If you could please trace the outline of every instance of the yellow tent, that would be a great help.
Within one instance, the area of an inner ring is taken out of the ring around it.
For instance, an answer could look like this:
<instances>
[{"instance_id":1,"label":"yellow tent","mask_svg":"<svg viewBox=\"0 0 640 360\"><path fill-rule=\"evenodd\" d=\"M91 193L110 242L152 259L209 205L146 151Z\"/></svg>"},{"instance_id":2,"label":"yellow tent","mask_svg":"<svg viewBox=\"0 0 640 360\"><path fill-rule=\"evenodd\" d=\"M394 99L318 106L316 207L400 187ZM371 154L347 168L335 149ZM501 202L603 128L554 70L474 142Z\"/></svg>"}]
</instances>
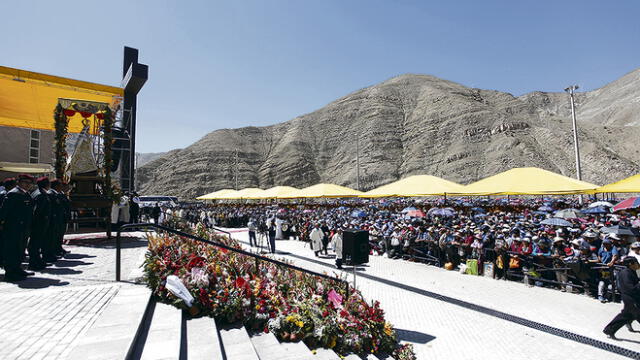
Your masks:
<instances>
[{"instance_id":1,"label":"yellow tent","mask_svg":"<svg viewBox=\"0 0 640 360\"><path fill-rule=\"evenodd\" d=\"M252 199L276 199L285 197L289 194L299 191L299 189L293 187L287 186L275 186L264 191L256 197L252 197Z\"/></svg>"},{"instance_id":2,"label":"yellow tent","mask_svg":"<svg viewBox=\"0 0 640 360\"><path fill-rule=\"evenodd\" d=\"M451 193L458 193L463 191L464 187L461 185L438 177L427 175L414 175L379 187L364 193L360 197L390 197L394 196L407 197L419 196L438 195L443 195Z\"/></svg>"},{"instance_id":3,"label":"yellow tent","mask_svg":"<svg viewBox=\"0 0 640 360\"><path fill-rule=\"evenodd\" d=\"M360 191L337 185L333 184L329 184L321 183L305 188L285 194L281 198L312 198L335 197L356 197L362 194Z\"/></svg>"},{"instance_id":4,"label":"yellow tent","mask_svg":"<svg viewBox=\"0 0 640 360\"><path fill-rule=\"evenodd\" d=\"M638 174L619 181L597 188L594 192L601 193L640 193L640 174Z\"/></svg>"},{"instance_id":5,"label":"yellow tent","mask_svg":"<svg viewBox=\"0 0 640 360\"><path fill-rule=\"evenodd\" d=\"M218 196L218 199L224 200L239 199L253 199L261 195L265 191L258 188L246 188L238 191L232 191L228 193Z\"/></svg>"},{"instance_id":6,"label":"yellow tent","mask_svg":"<svg viewBox=\"0 0 640 360\"><path fill-rule=\"evenodd\" d=\"M198 200L211 200L218 199L218 197L235 191L236 190L230 189L223 189L207 194L206 194L196 198Z\"/></svg>"},{"instance_id":7,"label":"yellow tent","mask_svg":"<svg viewBox=\"0 0 640 360\"><path fill-rule=\"evenodd\" d=\"M463 187L463 191L455 195L528 195L577 194L590 193L599 186L597 185L581 181L545 170L531 167L525 168L515 168L483 179Z\"/></svg>"},{"instance_id":8,"label":"yellow tent","mask_svg":"<svg viewBox=\"0 0 640 360\"><path fill-rule=\"evenodd\" d=\"M17 127L47 130L54 130L54 123L53 114L59 98L64 98L100 102L111 104L121 101L124 89L116 87L65 78L0 66L0 126ZM81 115L77 114L69 118L68 132L73 133L79 133L83 128Z\"/></svg>"}]
</instances>

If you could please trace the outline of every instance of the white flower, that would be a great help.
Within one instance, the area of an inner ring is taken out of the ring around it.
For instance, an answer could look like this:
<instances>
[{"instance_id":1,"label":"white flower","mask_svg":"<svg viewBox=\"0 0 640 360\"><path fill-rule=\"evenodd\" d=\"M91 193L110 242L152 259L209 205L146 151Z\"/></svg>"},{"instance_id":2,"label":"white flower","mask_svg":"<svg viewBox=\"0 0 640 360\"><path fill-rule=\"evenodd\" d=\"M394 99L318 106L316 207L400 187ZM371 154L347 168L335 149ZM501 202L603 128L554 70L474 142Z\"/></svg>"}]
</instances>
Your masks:
<instances>
[{"instance_id":1,"label":"white flower","mask_svg":"<svg viewBox=\"0 0 640 360\"><path fill-rule=\"evenodd\" d=\"M201 268L197 267L195 267L191 269L190 278L190 283L195 285L199 287L205 287L209 285L209 279L207 274L205 270Z\"/></svg>"}]
</instances>

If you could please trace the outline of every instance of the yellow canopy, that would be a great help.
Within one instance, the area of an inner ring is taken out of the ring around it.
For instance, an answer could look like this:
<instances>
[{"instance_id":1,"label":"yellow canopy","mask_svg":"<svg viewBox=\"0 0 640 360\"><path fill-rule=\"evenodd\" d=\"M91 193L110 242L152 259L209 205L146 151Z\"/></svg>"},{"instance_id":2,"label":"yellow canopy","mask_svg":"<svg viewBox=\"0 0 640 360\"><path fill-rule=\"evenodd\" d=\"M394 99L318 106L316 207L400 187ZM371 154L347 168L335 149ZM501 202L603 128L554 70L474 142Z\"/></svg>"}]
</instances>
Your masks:
<instances>
[{"instance_id":1,"label":"yellow canopy","mask_svg":"<svg viewBox=\"0 0 640 360\"><path fill-rule=\"evenodd\" d=\"M545 170L531 167L525 168L515 168L483 179L474 183L465 186L462 192L455 195L543 195L579 194L591 192L599 186L594 184L581 181Z\"/></svg>"},{"instance_id":2,"label":"yellow canopy","mask_svg":"<svg viewBox=\"0 0 640 360\"><path fill-rule=\"evenodd\" d=\"M0 126L18 127L48 130L54 130L54 123L53 114L59 98L86 100L112 104L119 101L123 94L123 89L121 88L70 79L0 66ZM69 119L68 132L73 133L79 133L83 128L81 115L77 114Z\"/></svg>"},{"instance_id":3,"label":"yellow canopy","mask_svg":"<svg viewBox=\"0 0 640 360\"><path fill-rule=\"evenodd\" d=\"M640 174L638 174L619 181L597 188L595 192L600 193L640 193Z\"/></svg>"},{"instance_id":4,"label":"yellow canopy","mask_svg":"<svg viewBox=\"0 0 640 360\"><path fill-rule=\"evenodd\" d=\"M246 188L238 191L232 191L221 195L216 198L223 200L240 199L253 199L261 195L265 191L258 188Z\"/></svg>"},{"instance_id":5,"label":"yellow canopy","mask_svg":"<svg viewBox=\"0 0 640 360\"><path fill-rule=\"evenodd\" d=\"M227 194L236 191L232 189L222 189L220 190L206 194L196 198L198 200L209 200L218 199L219 196Z\"/></svg>"},{"instance_id":6,"label":"yellow canopy","mask_svg":"<svg viewBox=\"0 0 640 360\"><path fill-rule=\"evenodd\" d=\"M300 190L294 187L286 186L276 186L263 191L261 194L251 199L274 199L283 198L292 193Z\"/></svg>"},{"instance_id":7,"label":"yellow canopy","mask_svg":"<svg viewBox=\"0 0 640 360\"><path fill-rule=\"evenodd\" d=\"M450 193L458 193L463 191L464 187L461 185L438 177L427 175L414 175L379 187L364 193L359 197L393 197L395 196L406 197L436 195L444 195Z\"/></svg>"},{"instance_id":8,"label":"yellow canopy","mask_svg":"<svg viewBox=\"0 0 640 360\"><path fill-rule=\"evenodd\" d=\"M42 164L22 163L4 162L0 162L0 171L19 173L47 174L52 173L54 168L49 164Z\"/></svg>"},{"instance_id":9,"label":"yellow canopy","mask_svg":"<svg viewBox=\"0 0 640 360\"><path fill-rule=\"evenodd\" d=\"M356 197L362 194L362 192L350 188L337 185L333 184L327 184L321 183L305 188L285 194L281 198L311 198L334 197Z\"/></svg>"}]
</instances>

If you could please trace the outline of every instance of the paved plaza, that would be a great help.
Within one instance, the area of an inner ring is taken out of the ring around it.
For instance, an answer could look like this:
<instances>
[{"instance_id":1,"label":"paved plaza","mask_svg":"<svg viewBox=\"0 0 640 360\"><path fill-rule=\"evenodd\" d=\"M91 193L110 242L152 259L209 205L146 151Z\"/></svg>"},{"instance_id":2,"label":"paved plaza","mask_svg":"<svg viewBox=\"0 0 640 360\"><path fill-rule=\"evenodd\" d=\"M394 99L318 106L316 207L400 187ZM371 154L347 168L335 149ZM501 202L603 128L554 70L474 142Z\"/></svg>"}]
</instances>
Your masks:
<instances>
[{"instance_id":1,"label":"paved plaza","mask_svg":"<svg viewBox=\"0 0 640 360\"><path fill-rule=\"evenodd\" d=\"M622 341L608 340L600 330L621 308L620 304L603 304L585 296L563 293L554 290L527 286L517 283L461 274L422 264L371 256L369 264L358 267L356 284L367 299L380 301L388 320L395 325L401 340L413 343L419 359L614 359L637 358L640 351L640 334L621 329L618 334ZM67 247L72 253L45 271L18 284L0 283L0 359L65 359L116 294L125 288L139 286L126 282L115 283L115 255L114 240L77 238ZM353 271L335 271L332 256L316 258L306 243L295 241L277 241L278 257L315 271L334 273L353 282ZM147 241L130 237L123 241L123 279L129 281L138 276ZM247 246L247 232L235 229L232 234Z\"/></svg>"},{"instance_id":2,"label":"paved plaza","mask_svg":"<svg viewBox=\"0 0 640 360\"><path fill-rule=\"evenodd\" d=\"M0 359L66 359L78 340L89 328L117 293L126 287L142 286L125 282L115 283L115 240L92 239L93 236L75 236L71 243L65 247L70 253L52 266L17 284L0 282ZM122 257L123 280L132 280L139 272L138 267L141 263L147 246L146 241L138 238L124 238L123 242Z\"/></svg>"},{"instance_id":3,"label":"paved plaza","mask_svg":"<svg viewBox=\"0 0 640 360\"><path fill-rule=\"evenodd\" d=\"M612 359L637 358L640 351L640 333L631 333L625 328L618 332L619 341L607 339L601 330L621 309L621 304L615 303L603 304L586 296L564 293L556 290L527 286L518 282L502 281L476 276L466 275L423 264L372 256L368 265L359 267L356 284L366 298L379 300L389 321L396 326L401 339L413 343L419 359ZM278 257L289 260L298 265L315 271L335 273L353 282L352 270L336 271L333 257L316 258L307 244L297 241L277 241ZM248 246L248 234L244 232L233 232L233 236ZM617 349L609 351L590 345L598 342L605 348ZM640 329L640 324L635 323L635 328Z\"/></svg>"}]
</instances>

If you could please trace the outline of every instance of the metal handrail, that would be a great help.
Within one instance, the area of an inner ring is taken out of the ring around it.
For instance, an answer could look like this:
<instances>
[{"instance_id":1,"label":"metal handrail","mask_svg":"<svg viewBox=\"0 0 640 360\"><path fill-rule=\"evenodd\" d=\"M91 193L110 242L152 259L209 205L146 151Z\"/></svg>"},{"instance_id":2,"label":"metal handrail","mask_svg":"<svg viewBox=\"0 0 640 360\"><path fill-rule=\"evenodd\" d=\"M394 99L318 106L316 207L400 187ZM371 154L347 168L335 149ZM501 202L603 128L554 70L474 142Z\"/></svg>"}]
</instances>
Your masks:
<instances>
[{"instance_id":1,"label":"metal handrail","mask_svg":"<svg viewBox=\"0 0 640 360\"><path fill-rule=\"evenodd\" d=\"M263 261L287 268L341 283L345 284L346 296L349 297L349 282L339 278L319 273L280 261L259 255L240 249L236 248L217 242L205 239L171 228L151 223L136 223L134 224L128 224L118 227L116 239L116 281L121 281L121 234L124 230L144 228L153 228L168 232L176 235L218 247L256 259L256 265L258 261ZM221 229L213 228L214 230L226 233L231 239L231 233Z\"/></svg>"}]
</instances>

